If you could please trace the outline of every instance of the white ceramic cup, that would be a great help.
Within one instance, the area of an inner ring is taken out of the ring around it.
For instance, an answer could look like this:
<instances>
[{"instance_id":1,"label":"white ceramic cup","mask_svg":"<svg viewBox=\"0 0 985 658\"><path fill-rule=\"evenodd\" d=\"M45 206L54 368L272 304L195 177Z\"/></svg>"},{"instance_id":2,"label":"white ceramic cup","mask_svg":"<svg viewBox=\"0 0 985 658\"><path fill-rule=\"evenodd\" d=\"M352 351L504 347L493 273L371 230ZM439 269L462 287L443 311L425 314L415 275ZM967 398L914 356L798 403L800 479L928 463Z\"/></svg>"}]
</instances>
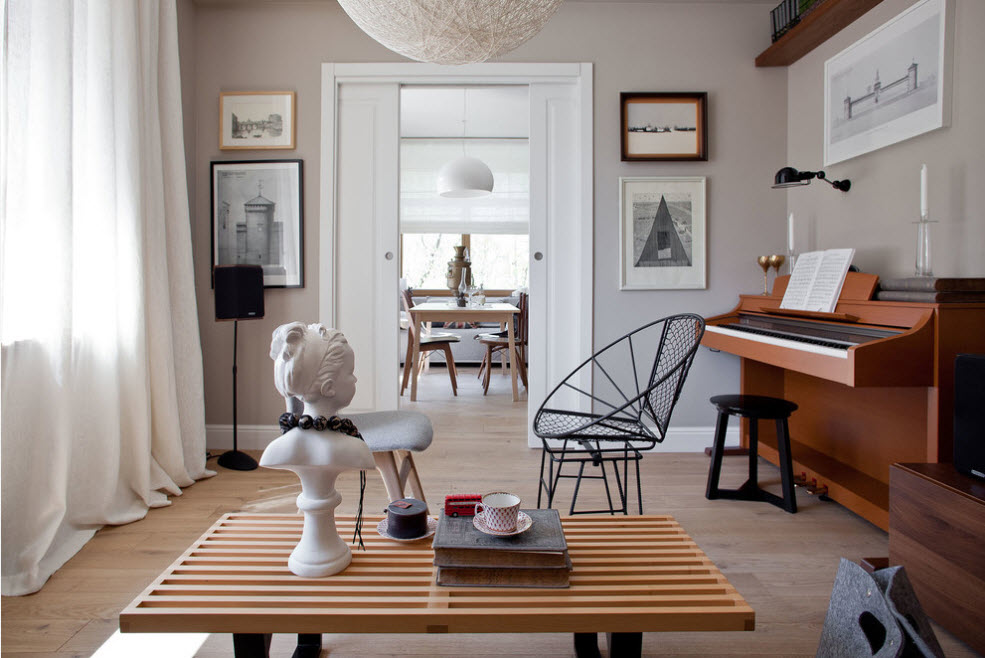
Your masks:
<instances>
[{"instance_id":1,"label":"white ceramic cup","mask_svg":"<svg viewBox=\"0 0 985 658\"><path fill-rule=\"evenodd\" d=\"M483 495L481 502L476 504L476 515L480 517L486 526L491 530L498 532L510 532L516 530L521 498L513 494L504 492L494 492Z\"/></svg>"}]
</instances>

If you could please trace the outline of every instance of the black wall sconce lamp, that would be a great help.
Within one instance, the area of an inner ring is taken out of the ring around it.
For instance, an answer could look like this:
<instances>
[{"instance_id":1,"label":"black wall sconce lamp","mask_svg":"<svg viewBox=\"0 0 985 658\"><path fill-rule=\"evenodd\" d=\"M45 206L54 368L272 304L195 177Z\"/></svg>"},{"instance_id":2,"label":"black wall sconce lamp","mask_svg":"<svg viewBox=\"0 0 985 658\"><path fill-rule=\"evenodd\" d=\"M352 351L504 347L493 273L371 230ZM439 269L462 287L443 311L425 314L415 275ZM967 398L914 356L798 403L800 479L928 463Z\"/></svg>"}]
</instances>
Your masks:
<instances>
[{"instance_id":1,"label":"black wall sconce lamp","mask_svg":"<svg viewBox=\"0 0 985 658\"><path fill-rule=\"evenodd\" d=\"M851 185L850 180L832 181L827 179L824 171L808 172L810 171L799 171L791 167L784 167L776 173L773 188L777 189L801 185L809 185L811 179L818 178L816 179L823 180L831 185L836 189L846 192L850 189Z\"/></svg>"}]
</instances>

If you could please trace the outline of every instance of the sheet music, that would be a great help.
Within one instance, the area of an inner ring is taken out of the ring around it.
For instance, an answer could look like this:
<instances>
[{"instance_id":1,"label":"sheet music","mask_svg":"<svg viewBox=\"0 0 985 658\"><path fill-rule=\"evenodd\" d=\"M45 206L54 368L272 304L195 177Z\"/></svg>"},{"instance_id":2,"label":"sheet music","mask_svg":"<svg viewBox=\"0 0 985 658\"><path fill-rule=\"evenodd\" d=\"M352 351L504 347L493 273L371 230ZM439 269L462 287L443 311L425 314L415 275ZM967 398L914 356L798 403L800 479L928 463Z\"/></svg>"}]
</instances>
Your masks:
<instances>
[{"instance_id":1,"label":"sheet music","mask_svg":"<svg viewBox=\"0 0 985 658\"><path fill-rule=\"evenodd\" d=\"M854 254L854 249L829 249L829 250L805 253L798 257L782 301L779 308L832 313L836 307L845 278Z\"/></svg>"}]
</instances>

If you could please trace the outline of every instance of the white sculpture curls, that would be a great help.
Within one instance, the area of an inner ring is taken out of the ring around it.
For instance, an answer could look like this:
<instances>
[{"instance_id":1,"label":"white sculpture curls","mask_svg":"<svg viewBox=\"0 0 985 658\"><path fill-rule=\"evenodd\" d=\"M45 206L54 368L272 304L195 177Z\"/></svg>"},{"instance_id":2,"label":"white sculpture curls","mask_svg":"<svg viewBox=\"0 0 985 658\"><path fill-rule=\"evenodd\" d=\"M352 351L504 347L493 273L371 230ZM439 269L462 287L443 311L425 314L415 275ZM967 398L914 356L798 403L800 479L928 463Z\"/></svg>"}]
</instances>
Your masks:
<instances>
[{"instance_id":1,"label":"white sculpture curls","mask_svg":"<svg viewBox=\"0 0 985 658\"><path fill-rule=\"evenodd\" d=\"M304 577L321 577L340 572L351 563L351 550L337 532L334 512L342 498L335 488L337 476L345 470L376 468L372 453L350 422L339 418L338 411L350 403L355 393L354 354L341 332L321 325L294 322L278 327L273 333L270 356L274 361L274 380L276 388L286 399L288 412L280 417L281 428L285 433L266 448L260 460L260 466L294 471L301 480L302 491L297 500L298 507L304 514L303 536L289 558L288 567L294 574ZM304 403L302 415L296 416L293 412L297 399Z\"/></svg>"}]
</instances>

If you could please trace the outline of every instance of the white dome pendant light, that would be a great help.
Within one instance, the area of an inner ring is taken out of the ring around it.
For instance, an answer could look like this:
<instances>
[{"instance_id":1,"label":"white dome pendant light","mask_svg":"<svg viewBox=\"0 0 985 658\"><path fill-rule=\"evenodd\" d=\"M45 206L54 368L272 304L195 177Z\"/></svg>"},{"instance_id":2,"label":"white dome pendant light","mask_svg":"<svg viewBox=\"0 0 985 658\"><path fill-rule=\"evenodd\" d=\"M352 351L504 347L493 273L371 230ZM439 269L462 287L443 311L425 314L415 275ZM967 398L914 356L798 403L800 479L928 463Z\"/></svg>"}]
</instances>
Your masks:
<instances>
[{"instance_id":1,"label":"white dome pendant light","mask_svg":"<svg viewBox=\"0 0 985 658\"><path fill-rule=\"evenodd\" d=\"M451 161L442 166L438 173L437 186L437 191L440 196L448 198L473 198L487 195L492 192L494 181L492 172L487 165L477 158L465 156Z\"/></svg>"},{"instance_id":2,"label":"white dome pendant light","mask_svg":"<svg viewBox=\"0 0 985 658\"><path fill-rule=\"evenodd\" d=\"M492 192L494 184L494 177L488 166L478 158L464 155L444 164L439 171L437 181L437 191L439 196L447 198L474 198L487 195ZM464 141L468 136L467 124L468 110L468 89L462 89L463 99L463 153L464 151Z\"/></svg>"}]
</instances>

